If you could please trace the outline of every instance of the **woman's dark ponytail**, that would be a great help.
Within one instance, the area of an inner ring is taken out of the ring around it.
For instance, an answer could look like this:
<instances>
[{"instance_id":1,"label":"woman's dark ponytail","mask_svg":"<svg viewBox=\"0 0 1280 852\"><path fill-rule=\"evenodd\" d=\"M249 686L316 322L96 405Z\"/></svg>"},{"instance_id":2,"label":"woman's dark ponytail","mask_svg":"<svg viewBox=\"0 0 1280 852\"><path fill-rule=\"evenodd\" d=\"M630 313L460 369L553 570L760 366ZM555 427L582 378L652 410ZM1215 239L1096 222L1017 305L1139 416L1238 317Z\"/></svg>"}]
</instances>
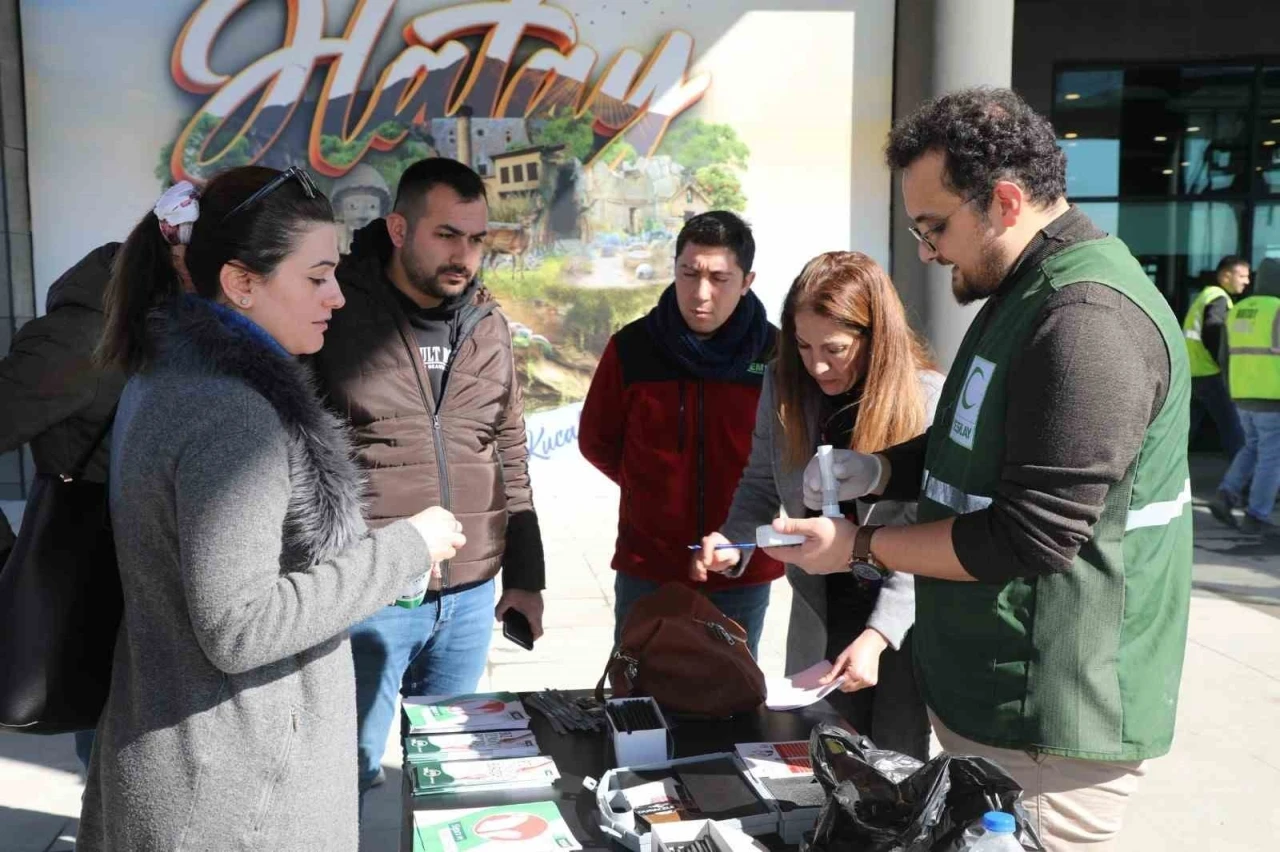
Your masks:
<instances>
[{"instance_id":1,"label":"woman's dark ponytail","mask_svg":"<svg viewBox=\"0 0 1280 852\"><path fill-rule=\"evenodd\" d=\"M116 257L110 281L104 295L105 322L103 334L94 357L102 367L122 369L129 376L143 369L154 354L154 344L148 329L148 316L156 308L177 297L181 292L180 280L173 263L172 248L163 235L155 211L149 211L129 235Z\"/></svg>"},{"instance_id":2,"label":"woman's dark ponytail","mask_svg":"<svg viewBox=\"0 0 1280 852\"><path fill-rule=\"evenodd\" d=\"M181 262L187 283L196 296L215 301L221 294L221 270L230 263L268 278L293 248L298 236L309 224L334 222L331 204L303 171L283 171L260 166L241 166L218 174L199 193L197 206L194 186L181 182L170 188L130 234L117 256L104 301L106 326L96 354L100 364L119 368L131 375L144 369L156 353L148 318L154 310L175 300L183 291L183 281L175 266L171 240L184 246ZM155 209L165 216L165 235Z\"/></svg>"}]
</instances>

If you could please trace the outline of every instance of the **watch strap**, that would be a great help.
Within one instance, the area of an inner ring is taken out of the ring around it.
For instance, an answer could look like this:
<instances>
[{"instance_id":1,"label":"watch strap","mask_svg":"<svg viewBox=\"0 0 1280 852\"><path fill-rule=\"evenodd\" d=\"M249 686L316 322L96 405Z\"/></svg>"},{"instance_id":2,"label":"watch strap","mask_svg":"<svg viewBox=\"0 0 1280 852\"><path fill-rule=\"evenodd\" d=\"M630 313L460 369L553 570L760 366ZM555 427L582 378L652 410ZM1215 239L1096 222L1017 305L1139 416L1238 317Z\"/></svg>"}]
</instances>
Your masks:
<instances>
[{"instance_id":1,"label":"watch strap","mask_svg":"<svg viewBox=\"0 0 1280 852\"><path fill-rule=\"evenodd\" d=\"M871 552L871 545L872 535L884 525L865 525L858 528L855 537L852 553L852 560L876 564Z\"/></svg>"}]
</instances>

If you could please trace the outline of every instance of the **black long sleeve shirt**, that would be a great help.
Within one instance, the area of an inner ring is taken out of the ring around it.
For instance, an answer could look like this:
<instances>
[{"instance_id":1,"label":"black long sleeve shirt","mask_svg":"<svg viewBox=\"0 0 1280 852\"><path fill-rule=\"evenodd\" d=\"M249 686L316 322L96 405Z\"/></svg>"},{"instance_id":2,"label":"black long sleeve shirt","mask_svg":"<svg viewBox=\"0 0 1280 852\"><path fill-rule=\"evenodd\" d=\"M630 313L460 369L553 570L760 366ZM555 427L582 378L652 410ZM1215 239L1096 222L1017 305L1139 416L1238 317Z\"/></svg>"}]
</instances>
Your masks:
<instances>
[{"instance_id":1,"label":"black long sleeve shirt","mask_svg":"<svg viewBox=\"0 0 1280 852\"><path fill-rule=\"evenodd\" d=\"M1068 571L1081 546L1090 538L1110 487L1122 479L1139 452L1147 428L1161 408L1168 391L1171 367L1163 339L1154 322L1132 300L1101 284L1082 281L1047 298L1024 351L1009 367L1004 470L987 509L956 517L951 540L963 568L980 581L995 582ZM1004 299L1024 265L1037 265L1071 244L1105 235L1074 206L1035 235L991 301ZM885 451L893 471L883 499L916 499L919 495L928 434ZM974 322L988 321L996 305L988 304Z\"/></svg>"}]
</instances>

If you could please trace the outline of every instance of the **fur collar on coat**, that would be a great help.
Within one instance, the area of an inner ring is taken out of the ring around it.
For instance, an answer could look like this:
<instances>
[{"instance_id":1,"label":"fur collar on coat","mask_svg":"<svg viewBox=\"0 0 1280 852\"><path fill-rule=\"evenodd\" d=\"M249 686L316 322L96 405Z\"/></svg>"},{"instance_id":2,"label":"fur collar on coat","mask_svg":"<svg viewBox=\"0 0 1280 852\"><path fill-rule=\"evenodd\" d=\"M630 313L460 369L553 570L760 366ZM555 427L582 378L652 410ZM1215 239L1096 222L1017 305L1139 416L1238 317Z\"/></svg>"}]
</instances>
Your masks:
<instances>
[{"instance_id":1,"label":"fur collar on coat","mask_svg":"<svg viewBox=\"0 0 1280 852\"><path fill-rule=\"evenodd\" d=\"M241 380L262 395L275 410L286 433L289 447L291 494L284 530L286 552L300 557L307 565L333 558L364 531L361 507L363 479L353 456L346 425L321 404L310 368L285 352L263 329L232 310L190 295L175 303L171 310L158 319L161 323L156 367L204 375L222 375Z\"/></svg>"}]
</instances>

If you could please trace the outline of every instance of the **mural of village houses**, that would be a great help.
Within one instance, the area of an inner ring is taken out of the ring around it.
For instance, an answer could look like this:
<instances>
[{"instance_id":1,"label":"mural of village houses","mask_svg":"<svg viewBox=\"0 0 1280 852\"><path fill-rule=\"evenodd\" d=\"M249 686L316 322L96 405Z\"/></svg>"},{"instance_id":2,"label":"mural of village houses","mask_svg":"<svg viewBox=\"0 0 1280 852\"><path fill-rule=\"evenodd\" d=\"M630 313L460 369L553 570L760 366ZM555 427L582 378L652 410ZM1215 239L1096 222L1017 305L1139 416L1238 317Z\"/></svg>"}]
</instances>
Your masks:
<instances>
[{"instance_id":1,"label":"mural of village houses","mask_svg":"<svg viewBox=\"0 0 1280 852\"><path fill-rule=\"evenodd\" d=\"M385 152L327 136L320 141L329 162L341 162L345 148L364 154L346 174L336 179L316 177L333 202L345 251L352 233L390 210L399 176L408 165L423 157L446 156L468 163L485 179L490 209L486 258L481 277L509 317L529 412L561 407L584 398L597 362L610 335L649 310L674 274L675 237L686 219L711 209L745 209L740 180L750 153L731 127L684 114L672 122L656 151L643 157L622 141L615 141L588 162L595 145L592 114L550 114L537 118L473 118L465 114L432 119L411 127L401 144ZM306 122L294 120L258 162L277 168L308 166ZM220 158L219 169L239 164L234 148ZM156 175L165 182L171 149L166 149ZM203 145L205 136L193 134L187 146Z\"/></svg>"}]
</instances>

